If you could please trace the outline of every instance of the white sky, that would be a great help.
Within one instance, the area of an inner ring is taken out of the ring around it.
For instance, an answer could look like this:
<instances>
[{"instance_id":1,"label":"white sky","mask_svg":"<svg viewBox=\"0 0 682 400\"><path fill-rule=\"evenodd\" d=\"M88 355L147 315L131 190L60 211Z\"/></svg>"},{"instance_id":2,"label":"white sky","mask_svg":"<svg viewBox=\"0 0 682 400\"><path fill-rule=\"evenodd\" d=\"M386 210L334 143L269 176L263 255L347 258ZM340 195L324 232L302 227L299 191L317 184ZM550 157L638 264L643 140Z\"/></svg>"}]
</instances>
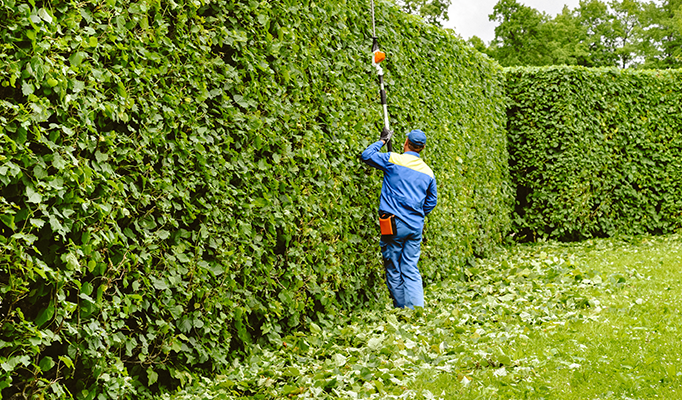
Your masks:
<instances>
[{"instance_id":1,"label":"white sky","mask_svg":"<svg viewBox=\"0 0 682 400\"><path fill-rule=\"evenodd\" d=\"M454 29L462 38L467 39L475 35L483 40L487 45L494 37L494 29L497 23L489 21L488 16L492 11L498 0L452 0L451 6L448 12L450 19L443 24L444 27ZM570 9L574 9L579 6L579 0L516 0L520 3L553 16L561 12L566 4Z\"/></svg>"}]
</instances>

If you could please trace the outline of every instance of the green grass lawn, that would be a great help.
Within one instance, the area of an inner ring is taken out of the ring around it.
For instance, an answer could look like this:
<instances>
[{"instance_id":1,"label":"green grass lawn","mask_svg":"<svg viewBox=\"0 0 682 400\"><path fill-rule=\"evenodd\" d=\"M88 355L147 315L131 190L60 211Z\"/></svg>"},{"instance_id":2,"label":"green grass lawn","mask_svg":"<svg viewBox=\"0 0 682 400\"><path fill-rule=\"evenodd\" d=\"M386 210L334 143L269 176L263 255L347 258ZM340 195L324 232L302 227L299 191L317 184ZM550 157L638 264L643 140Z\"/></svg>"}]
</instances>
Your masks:
<instances>
[{"instance_id":1,"label":"green grass lawn","mask_svg":"<svg viewBox=\"0 0 682 400\"><path fill-rule=\"evenodd\" d=\"M426 288L427 308L415 311L386 308L349 315L332 316L318 325L310 323L310 331L272 340L272 346L259 350L248 360L234 363L234 368L215 378L198 378L193 385L174 395L163 395L166 399L255 398L381 398L454 399L619 399L682 398L682 327L678 301L682 290L682 237L643 237L630 240L597 240L574 244L546 243L513 247L477 264L466 281L452 279Z\"/></svg>"},{"instance_id":2,"label":"green grass lawn","mask_svg":"<svg viewBox=\"0 0 682 400\"><path fill-rule=\"evenodd\" d=\"M468 369L472 382L462 386L461 380L445 373L434 376L421 373L412 387L418 391L426 389L445 398L536 398L559 399L682 399L682 339L682 318L679 313L682 276L682 242L678 236L656 238L641 238L628 242L612 240L601 240L569 245L546 244L520 248L515 251L531 254L546 253L550 257L574 258L575 263L612 280L624 280L619 288L594 285L583 288L580 295L591 298L595 305L585 309L582 318L566 318L531 330L527 340L516 340L503 347L513 361L502 371L493 367ZM526 374L520 374L517 370L526 366L532 369Z\"/></svg>"}]
</instances>

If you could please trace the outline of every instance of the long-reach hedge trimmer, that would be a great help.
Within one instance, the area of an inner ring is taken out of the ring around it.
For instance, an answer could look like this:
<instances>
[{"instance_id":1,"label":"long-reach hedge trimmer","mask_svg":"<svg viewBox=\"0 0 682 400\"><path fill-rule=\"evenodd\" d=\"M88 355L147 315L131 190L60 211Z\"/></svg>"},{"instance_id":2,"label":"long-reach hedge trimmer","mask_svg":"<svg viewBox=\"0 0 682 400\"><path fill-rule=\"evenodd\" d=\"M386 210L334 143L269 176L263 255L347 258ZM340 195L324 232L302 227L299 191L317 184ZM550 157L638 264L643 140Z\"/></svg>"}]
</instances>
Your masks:
<instances>
[{"instance_id":1,"label":"long-reach hedge trimmer","mask_svg":"<svg viewBox=\"0 0 682 400\"><path fill-rule=\"evenodd\" d=\"M372 37L373 41L372 50L372 64L377 70L380 86L380 95L383 108L384 118L384 129L386 132L390 132L389 116L386 95L383 78L383 70L380 63L386 59L386 54L379 49L379 45L376 33L374 0L370 0L371 2L372 30ZM392 152L392 142L389 134L389 138L386 144L388 152Z\"/></svg>"}]
</instances>

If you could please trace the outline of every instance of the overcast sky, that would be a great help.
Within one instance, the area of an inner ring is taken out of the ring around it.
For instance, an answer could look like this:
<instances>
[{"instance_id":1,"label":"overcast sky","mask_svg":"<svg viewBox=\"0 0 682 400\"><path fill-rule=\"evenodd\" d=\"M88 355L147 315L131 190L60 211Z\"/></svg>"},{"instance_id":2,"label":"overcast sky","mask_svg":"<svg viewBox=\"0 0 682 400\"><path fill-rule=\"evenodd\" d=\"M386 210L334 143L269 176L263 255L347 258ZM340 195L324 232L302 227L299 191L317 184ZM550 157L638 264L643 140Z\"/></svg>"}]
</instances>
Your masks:
<instances>
[{"instance_id":1,"label":"overcast sky","mask_svg":"<svg viewBox=\"0 0 682 400\"><path fill-rule=\"evenodd\" d=\"M497 23L489 21L488 15L492 13L494 7L498 0L453 0L448 12L450 19L443 24L445 28L453 28L462 38L467 39L475 35L482 39L487 45L494 37L494 29ZM561 11L566 4L570 9L574 9L579 6L579 0L518 0L519 3L526 5L553 16L561 12Z\"/></svg>"}]
</instances>

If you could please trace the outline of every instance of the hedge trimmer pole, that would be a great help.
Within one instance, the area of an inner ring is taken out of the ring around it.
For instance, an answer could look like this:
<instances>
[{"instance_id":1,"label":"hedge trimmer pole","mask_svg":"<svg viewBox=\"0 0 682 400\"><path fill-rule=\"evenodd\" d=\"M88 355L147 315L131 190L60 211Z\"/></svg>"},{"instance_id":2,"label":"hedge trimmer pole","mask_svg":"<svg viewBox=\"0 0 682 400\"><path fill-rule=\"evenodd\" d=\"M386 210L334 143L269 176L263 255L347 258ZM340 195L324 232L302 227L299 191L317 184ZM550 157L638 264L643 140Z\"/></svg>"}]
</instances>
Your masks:
<instances>
[{"instance_id":1,"label":"hedge trimmer pole","mask_svg":"<svg viewBox=\"0 0 682 400\"><path fill-rule=\"evenodd\" d=\"M372 64L377 70L380 86L380 95L383 108L384 118L384 125L386 130L390 130L390 127L388 110L386 93L383 78L383 70L380 63L385 60L386 56L384 52L380 51L376 33L374 7L374 1L371 0L371 10L373 35L372 56ZM390 138L386 143L388 152L392 152L392 142Z\"/></svg>"}]
</instances>

